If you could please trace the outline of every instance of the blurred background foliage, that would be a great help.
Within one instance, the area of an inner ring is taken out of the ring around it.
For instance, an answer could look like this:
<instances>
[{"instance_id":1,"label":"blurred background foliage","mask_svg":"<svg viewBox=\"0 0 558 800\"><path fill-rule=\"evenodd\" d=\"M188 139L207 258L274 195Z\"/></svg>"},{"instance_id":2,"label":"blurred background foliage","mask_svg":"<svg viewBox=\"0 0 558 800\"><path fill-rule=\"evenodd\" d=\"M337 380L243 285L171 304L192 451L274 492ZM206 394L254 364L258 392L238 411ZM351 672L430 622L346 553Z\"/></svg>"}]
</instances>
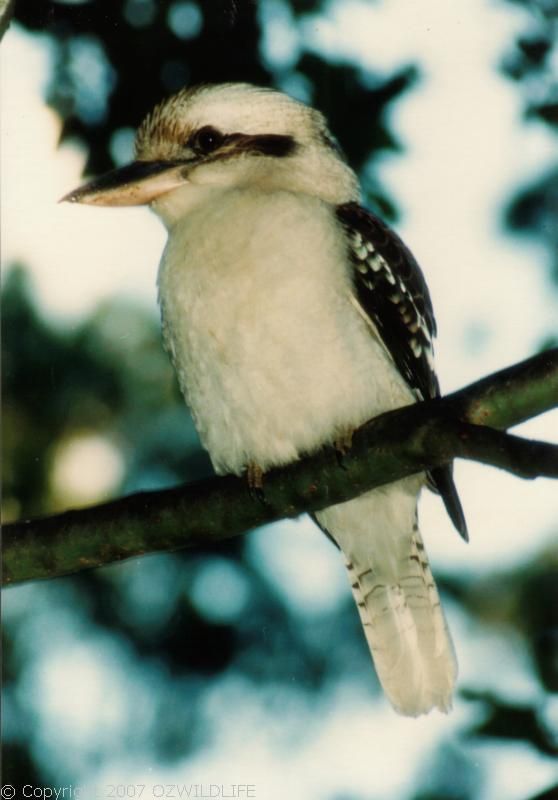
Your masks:
<instances>
[{"instance_id":1,"label":"blurred background foliage","mask_svg":"<svg viewBox=\"0 0 558 800\"><path fill-rule=\"evenodd\" d=\"M372 693L378 691L351 598L307 608L282 591L266 570L260 549L274 534L268 530L203 550L150 557L64 579L12 589L4 629L3 782L44 785L78 782L111 760L140 753L142 762L166 766L218 745L226 711L263 727L274 742L288 740L293 750L302 738L315 736L333 695L347 685ZM53 63L46 100L64 120L62 139L76 139L88 152L87 170L95 174L123 161L128 155L134 128L152 105L187 82L242 80L274 85L314 102L327 114L338 139L363 178L367 202L393 220L398 206L374 174L374 161L383 151L400 149L386 113L418 80L421 64L405 64L390 73L370 74L356 64L301 49L284 58L263 47L271 14L279 9L292 28L323 9L323 0L284 0L280 3L129 0L67 2L16 0L14 18L18 25L49 41ZM4 454L4 516L9 519L52 512L107 496L193 480L211 472L161 345L158 322L150 311L125 300L106 301L82 322L65 325L46 320L37 307L23 265L11 265L3 285ZM509 748L520 742L545 759L558 755L556 699L558 688L558 589L556 555L544 552L520 569L489 575L471 589L457 572L438 577L443 592L473 626L504 630L529 659L538 701L513 703L494 692L464 686L462 695L475 711L474 720L462 723L457 738L442 743L418 773L409 800L471 800L481 795L484 777L466 745ZM516 41L511 41L501 69L522 95L527 123L558 127L556 3L524 2L532 22ZM509 200L502 221L513 234L533 236L555 256L558 252L557 174L543 174ZM80 716L67 719L56 704L79 684L59 675L89 677L90 692L75 703L96 726L96 737ZM95 456L105 468L89 477L86 463ZM358 796L323 793L330 800ZM557 259L552 278L558 283Z\"/></svg>"},{"instance_id":2,"label":"blurred background foliage","mask_svg":"<svg viewBox=\"0 0 558 800\"><path fill-rule=\"evenodd\" d=\"M529 27L510 48L502 65L503 73L516 82L524 100L524 113L526 120L538 120L549 126L555 131L558 126L558 70L556 63L558 56L558 3L554 0L538 0L524 3L520 0L513 0L527 7L531 17ZM505 218L506 224L514 231L536 236L552 254L553 280L558 285L558 228L556 221L558 210L558 170L554 170L539 177L510 200Z\"/></svg>"}]
</instances>

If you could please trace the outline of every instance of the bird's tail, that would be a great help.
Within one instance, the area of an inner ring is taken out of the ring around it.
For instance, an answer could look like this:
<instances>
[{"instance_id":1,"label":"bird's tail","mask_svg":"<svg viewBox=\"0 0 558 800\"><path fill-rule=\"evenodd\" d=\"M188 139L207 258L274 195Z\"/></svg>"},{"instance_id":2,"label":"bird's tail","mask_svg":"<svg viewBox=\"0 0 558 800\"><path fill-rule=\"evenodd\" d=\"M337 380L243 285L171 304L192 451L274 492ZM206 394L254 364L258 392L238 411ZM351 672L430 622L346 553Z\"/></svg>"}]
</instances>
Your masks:
<instances>
[{"instance_id":1,"label":"bird's tail","mask_svg":"<svg viewBox=\"0 0 558 800\"><path fill-rule=\"evenodd\" d=\"M417 716L436 708L446 712L451 708L452 692L457 673L455 654L417 523L416 510L416 491L403 491L406 481L373 491L355 500L325 510L317 515L319 523L331 534L344 552L352 589L380 682L394 708L404 715Z\"/></svg>"}]
</instances>

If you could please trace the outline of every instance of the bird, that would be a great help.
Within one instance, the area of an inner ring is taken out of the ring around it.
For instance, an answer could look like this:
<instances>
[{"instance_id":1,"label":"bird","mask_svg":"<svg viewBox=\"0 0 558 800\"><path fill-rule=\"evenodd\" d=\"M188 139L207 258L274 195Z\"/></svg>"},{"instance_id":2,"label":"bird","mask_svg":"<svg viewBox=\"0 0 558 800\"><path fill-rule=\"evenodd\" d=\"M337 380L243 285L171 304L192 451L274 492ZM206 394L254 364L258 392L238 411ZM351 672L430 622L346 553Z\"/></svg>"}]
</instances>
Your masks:
<instances>
[{"instance_id":1,"label":"bird","mask_svg":"<svg viewBox=\"0 0 558 800\"><path fill-rule=\"evenodd\" d=\"M70 192L62 200L104 206L149 205L169 231L157 277L164 343L201 440L217 473L247 474L251 486L261 488L266 472L332 444L342 451L358 427L381 413L439 396L440 391L432 357L436 325L426 279L409 249L386 223L362 205L359 182L320 111L275 89L240 82L189 86L156 105L137 129L134 160ZM394 710L412 718L433 710L450 711L457 674L455 651L418 526L417 503L424 485L438 491L457 530L467 540L467 528L450 466L404 478L317 512L314 519L340 549L379 681Z\"/></svg>"}]
</instances>

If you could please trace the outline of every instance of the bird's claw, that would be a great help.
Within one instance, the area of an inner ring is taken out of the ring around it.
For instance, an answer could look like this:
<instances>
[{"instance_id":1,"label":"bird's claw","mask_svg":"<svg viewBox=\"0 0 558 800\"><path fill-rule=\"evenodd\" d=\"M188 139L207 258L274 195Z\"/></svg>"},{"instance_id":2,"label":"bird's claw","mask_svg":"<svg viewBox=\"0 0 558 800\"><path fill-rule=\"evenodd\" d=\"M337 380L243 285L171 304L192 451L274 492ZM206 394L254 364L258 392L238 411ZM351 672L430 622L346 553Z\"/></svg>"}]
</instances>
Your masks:
<instances>
[{"instance_id":1,"label":"bird's claw","mask_svg":"<svg viewBox=\"0 0 558 800\"><path fill-rule=\"evenodd\" d=\"M338 462L340 467L345 468L344 460L346 455L350 450L352 446L352 441L354 432L354 428L349 427L339 432L334 441L334 446L336 453Z\"/></svg>"},{"instance_id":2,"label":"bird's claw","mask_svg":"<svg viewBox=\"0 0 558 800\"><path fill-rule=\"evenodd\" d=\"M249 463L246 469L246 477L250 494L255 499L266 506L267 503L263 486L264 480L264 473L260 466L254 463Z\"/></svg>"}]
</instances>

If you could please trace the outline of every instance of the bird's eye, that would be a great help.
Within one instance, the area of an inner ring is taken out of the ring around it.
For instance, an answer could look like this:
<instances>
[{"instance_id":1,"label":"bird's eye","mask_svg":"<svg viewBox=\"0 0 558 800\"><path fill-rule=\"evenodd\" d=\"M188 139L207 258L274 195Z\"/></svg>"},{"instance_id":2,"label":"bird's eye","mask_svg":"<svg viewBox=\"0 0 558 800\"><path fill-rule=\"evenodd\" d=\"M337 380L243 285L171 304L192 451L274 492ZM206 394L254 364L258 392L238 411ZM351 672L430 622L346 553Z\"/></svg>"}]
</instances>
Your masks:
<instances>
[{"instance_id":1,"label":"bird's eye","mask_svg":"<svg viewBox=\"0 0 558 800\"><path fill-rule=\"evenodd\" d=\"M205 126L195 132L189 143L192 148L196 153L203 154L208 154L214 151L222 144L224 137L222 133L216 129L210 126Z\"/></svg>"}]
</instances>

